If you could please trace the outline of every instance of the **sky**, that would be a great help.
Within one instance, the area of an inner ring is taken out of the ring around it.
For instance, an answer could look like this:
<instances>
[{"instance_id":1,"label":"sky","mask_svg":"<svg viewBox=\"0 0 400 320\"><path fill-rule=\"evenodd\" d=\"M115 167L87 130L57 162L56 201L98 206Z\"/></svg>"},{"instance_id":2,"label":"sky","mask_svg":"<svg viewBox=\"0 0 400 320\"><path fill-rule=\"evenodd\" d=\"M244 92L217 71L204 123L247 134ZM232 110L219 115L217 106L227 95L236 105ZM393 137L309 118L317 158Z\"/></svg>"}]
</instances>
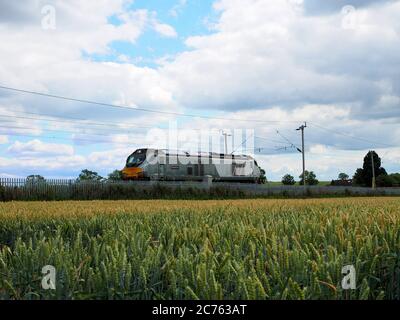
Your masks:
<instances>
[{"instance_id":1,"label":"sky","mask_svg":"<svg viewBox=\"0 0 400 320\"><path fill-rule=\"evenodd\" d=\"M0 177L25 177L31 174L39 174L49 178L76 178L82 169L94 170L105 176L115 169L122 169L128 155L138 148L164 148L166 138L172 133L168 128L176 126L178 135L177 149L199 152L199 136L212 132L217 142L210 151L223 152L223 132L232 134L228 139L228 153L238 150L253 155L266 173L269 180L280 180L287 172L298 178L302 169L301 154L295 149L301 145L301 136L297 128L306 121L305 138L306 168L315 172L320 180L335 179L341 171L352 176L369 150L376 150L388 172L400 172L400 1L380 0L157 0L99 0L95 1L59 0L50 1L32 0L11 1L0 0L0 86L103 103L99 105L46 97L0 88Z\"/></svg>"}]
</instances>

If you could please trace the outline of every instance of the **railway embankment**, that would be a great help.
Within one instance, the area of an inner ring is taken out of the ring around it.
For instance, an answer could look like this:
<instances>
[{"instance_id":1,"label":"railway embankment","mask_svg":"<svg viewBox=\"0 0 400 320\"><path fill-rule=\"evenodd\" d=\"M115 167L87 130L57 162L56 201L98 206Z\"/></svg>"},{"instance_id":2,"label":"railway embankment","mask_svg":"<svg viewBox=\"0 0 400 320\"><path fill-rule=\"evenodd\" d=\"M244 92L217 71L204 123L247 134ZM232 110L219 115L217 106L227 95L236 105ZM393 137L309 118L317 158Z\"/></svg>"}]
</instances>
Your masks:
<instances>
[{"instance_id":1,"label":"railway embankment","mask_svg":"<svg viewBox=\"0 0 400 320\"><path fill-rule=\"evenodd\" d=\"M257 198L296 198L319 197L366 196L400 196L400 188L379 188L373 189L369 188L345 186L293 186L271 186L260 184L234 183L228 182L212 182L209 178L201 182L189 181L141 181L119 182L78 182L74 180L46 180L39 183L31 183L23 179L0 179L0 201L29 201L44 200L49 201L72 200L124 200L147 199L234 199Z\"/></svg>"}]
</instances>

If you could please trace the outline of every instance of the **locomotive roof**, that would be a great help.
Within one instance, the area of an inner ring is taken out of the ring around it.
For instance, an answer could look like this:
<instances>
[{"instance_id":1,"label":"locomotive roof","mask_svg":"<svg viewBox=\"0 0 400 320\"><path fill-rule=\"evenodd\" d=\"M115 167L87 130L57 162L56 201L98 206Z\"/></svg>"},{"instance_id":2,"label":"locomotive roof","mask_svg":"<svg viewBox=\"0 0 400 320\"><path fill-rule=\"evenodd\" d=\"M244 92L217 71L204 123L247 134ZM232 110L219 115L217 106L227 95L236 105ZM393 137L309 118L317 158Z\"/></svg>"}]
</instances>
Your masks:
<instances>
[{"instance_id":1,"label":"locomotive roof","mask_svg":"<svg viewBox=\"0 0 400 320\"><path fill-rule=\"evenodd\" d=\"M211 152L204 152L200 151L196 153L190 153L186 151L179 150L161 149L146 149L149 150L161 152L167 155L178 156L178 155L191 157L189 156L199 157L197 156L204 157L210 157L208 156L215 157L219 157L223 156L228 158L234 156L235 159L238 159L249 160L254 158L250 156L242 154L238 155L239 154L230 154Z\"/></svg>"}]
</instances>

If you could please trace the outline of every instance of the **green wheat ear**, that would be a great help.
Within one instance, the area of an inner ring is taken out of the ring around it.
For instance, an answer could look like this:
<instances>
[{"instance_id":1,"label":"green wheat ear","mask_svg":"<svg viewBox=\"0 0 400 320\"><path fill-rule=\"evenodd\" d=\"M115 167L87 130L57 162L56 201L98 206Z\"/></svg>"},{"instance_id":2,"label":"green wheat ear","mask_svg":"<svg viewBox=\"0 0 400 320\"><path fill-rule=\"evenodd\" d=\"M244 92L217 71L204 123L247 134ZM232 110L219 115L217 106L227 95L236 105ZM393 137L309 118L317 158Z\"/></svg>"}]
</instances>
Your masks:
<instances>
[{"instance_id":1,"label":"green wheat ear","mask_svg":"<svg viewBox=\"0 0 400 320\"><path fill-rule=\"evenodd\" d=\"M400 299L398 284L400 280L398 270L400 245L398 238L400 227L400 198L351 198L345 199L195 201L49 202L26 202L0 203L0 299L395 299ZM41 288L42 268L46 265L54 265L57 271L56 291L47 291ZM341 288L342 268L346 265L353 265L357 273L356 290L347 291Z\"/></svg>"}]
</instances>

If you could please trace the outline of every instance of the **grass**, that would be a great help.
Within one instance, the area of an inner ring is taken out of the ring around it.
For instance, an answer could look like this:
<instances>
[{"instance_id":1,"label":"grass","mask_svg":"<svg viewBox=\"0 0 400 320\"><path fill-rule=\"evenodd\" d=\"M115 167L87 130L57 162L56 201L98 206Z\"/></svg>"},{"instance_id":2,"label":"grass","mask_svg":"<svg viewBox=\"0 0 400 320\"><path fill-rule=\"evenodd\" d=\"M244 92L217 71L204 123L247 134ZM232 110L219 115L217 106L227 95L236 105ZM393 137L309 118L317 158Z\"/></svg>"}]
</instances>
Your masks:
<instances>
[{"instance_id":1,"label":"grass","mask_svg":"<svg viewBox=\"0 0 400 320\"><path fill-rule=\"evenodd\" d=\"M339 199L276 200L174 201L161 200L147 201L39 202L20 202L0 203L0 299L398 299L400 295L400 198L346 198ZM41 287L41 268L46 265L54 265L57 271L56 290L44 291ZM357 273L357 289L348 291L341 290L342 266L353 264Z\"/></svg>"}]
</instances>

